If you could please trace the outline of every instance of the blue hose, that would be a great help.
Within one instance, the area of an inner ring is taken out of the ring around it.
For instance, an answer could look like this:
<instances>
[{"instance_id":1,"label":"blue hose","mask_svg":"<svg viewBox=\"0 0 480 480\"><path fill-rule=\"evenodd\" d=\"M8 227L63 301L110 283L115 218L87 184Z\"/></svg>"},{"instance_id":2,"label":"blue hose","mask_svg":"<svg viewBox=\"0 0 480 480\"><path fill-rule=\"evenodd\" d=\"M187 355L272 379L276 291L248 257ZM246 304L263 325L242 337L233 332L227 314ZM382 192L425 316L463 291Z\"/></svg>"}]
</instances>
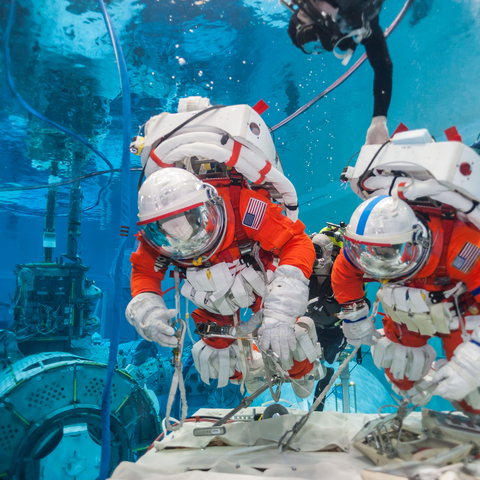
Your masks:
<instances>
[{"instance_id":1,"label":"blue hose","mask_svg":"<svg viewBox=\"0 0 480 480\"><path fill-rule=\"evenodd\" d=\"M108 166L110 170L110 177L106 185L101 187L96 204L83 210L90 210L98 205L103 192L110 184L114 174L114 167L104 154L97 150L94 146L78 135L66 128L51 120L43 115L28 104L19 93L16 88L11 75L11 62L9 44L10 37L15 18L16 8L15 0L11 0L8 21L3 40L4 47L5 65L6 81L12 92L24 108L39 119L51 125L64 133L70 137L82 143L86 146L102 159Z\"/></svg>"},{"instance_id":2,"label":"blue hose","mask_svg":"<svg viewBox=\"0 0 480 480\"><path fill-rule=\"evenodd\" d=\"M115 265L115 283L114 310L110 342L109 356L104 391L102 397L101 413L102 431L102 448L99 480L104 480L108 477L111 455L110 432L110 393L115 367L120 335L120 320L122 313L122 295L123 263L127 237L122 236ZM123 123L123 138L121 178L122 191L121 214L121 225L129 226L130 220L130 153L129 148L131 137L131 113L130 90L127 68L120 42L107 11L103 0L98 0L114 49L120 76L122 91Z\"/></svg>"}]
</instances>

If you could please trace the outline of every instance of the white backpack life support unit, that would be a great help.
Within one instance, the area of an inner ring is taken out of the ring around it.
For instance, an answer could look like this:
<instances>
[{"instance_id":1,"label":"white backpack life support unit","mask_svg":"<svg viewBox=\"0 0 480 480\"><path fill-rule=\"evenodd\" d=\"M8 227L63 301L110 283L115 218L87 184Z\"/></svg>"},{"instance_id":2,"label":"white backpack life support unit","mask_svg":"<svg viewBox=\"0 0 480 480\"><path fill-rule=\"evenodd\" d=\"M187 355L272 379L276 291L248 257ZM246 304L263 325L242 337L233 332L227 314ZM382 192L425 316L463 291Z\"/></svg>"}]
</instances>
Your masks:
<instances>
[{"instance_id":1,"label":"white backpack life support unit","mask_svg":"<svg viewBox=\"0 0 480 480\"><path fill-rule=\"evenodd\" d=\"M234 168L254 185L260 185L269 191L272 198L282 202L286 207L286 214L293 221L298 220L298 201L294 186L285 176L271 136L267 126L259 114L249 105L241 105L212 107L208 99L199 97L190 97L179 100L178 113L172 114L165 112L151 118L144 126L145 137L136 136L130 147L131 152L139 155L147 177L159 168L184 167L191 171L192 160L203 163L216 162ZM170 135L173 130L181 126L185 122L189 122ZM160 140L169 134L165 141Z\"/></svg>"},{"instance_id":2,"label":"white backpack life support unit","mask_svg":"<svg viewBox=\"0 0 480 480\"><path fill-rule=\"evenodd\" d=\"M391 195L394 189L398 189L398 196L408 202L424 197L454 207L460 220L470 222L480 229L480 157L475 151L459 141L435 142L426 128L396 134L389 143L382 146L376 145L363 145L355 167L346 167L341 179L349 181L352 189L360 198L365 199L380 195Z\"/></svg>"}]
</instances>

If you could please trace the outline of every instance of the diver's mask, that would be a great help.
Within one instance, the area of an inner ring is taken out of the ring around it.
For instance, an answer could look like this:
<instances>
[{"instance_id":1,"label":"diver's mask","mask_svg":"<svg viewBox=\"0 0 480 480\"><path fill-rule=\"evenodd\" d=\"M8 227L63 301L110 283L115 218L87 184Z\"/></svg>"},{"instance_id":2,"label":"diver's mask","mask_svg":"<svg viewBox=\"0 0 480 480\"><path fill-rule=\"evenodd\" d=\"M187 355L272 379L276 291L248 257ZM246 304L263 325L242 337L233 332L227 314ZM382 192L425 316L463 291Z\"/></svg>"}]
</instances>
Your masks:
<instances>
[{"instance_id":1,"label":"diver's mask","mask_svg":"<svg viewBox=\"0 0 480 480\"><path fill-rule=\"evenodd\" d=\"M292 13L289 24L288 33L293 43L306 54L319 54L325 51L332 51L336 57L343 60L343 65L347 64L359 43L369 36L371 32L369 22L379 13L383 0L373 0L362 6L362 11L357 13L356 9L361 8L356 5L344 11L339 3L340 8L333 8L332 3L315 0L290 0L289 4L285 0L281 0L282 4L288 8ZM328 5L328 11L323 9ZM364 6L368 11L363 12Z\"/></svg>"}]
</instances>

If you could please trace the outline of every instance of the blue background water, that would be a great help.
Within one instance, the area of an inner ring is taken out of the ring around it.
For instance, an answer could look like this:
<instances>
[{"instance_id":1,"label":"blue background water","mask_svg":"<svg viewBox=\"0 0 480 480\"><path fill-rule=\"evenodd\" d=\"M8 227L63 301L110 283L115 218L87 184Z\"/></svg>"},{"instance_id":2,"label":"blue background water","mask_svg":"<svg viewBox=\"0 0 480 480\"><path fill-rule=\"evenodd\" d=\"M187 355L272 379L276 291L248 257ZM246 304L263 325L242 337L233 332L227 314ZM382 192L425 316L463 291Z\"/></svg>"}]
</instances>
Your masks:
<instances>
[{"instance_id":1,"label":"blue background water","mask_svg":"<svg viewBox=\"0 0 480 480\"><path fill-rule=\"evenodd\" d=\"M347 70L331 55L305 56L292 45L286 31L289 13L274 0L197 0L128 0L108 2L108 9L120 37L129 71L132 94L132 131L161 111L175 112L179 98L190 95L208 96L213 103L254 105L261 98L271 106L263 116L269 125L274 125L326 88ZM20 0L10 40L12 77L20 94L37 110L93 143L118 169L121 164L122 124L121 93L114 53L96 1ZM467 144L474 142L480 127L477 111L479 102L480 4L479 0L418 0L388 41L394 65L394 92L388 120L391 132L401 120L411 128L427 127L438 140L444 138L443 130L455 124ZM16 263L43 261L42 239L47 189L1 192L4 187L28 187L71 178L73 170L87 173L107 169L103 161L70 139L28 114L12 94L5 81L4 53L0 53L0 133L3 147L0 168L0 324L5 327L10 321L8 310L15 288L13 272ZM275 133L275 142L285 170L300 194L301 217L309 232L319 231L326 222L347 221L359 200L337 180L349 158L361 148L373 113L372 69L365 63L349 80L302 115ZM110 297L107 318L112 315L113 265L119 240L121 177L117 173L96 207L83 213L81 258L90 269L88 275ZM57 246L55 257L66 250L66 217L68 202L68 186L58 189ZM107 183L107 174L83 181L85 208L96 203L99 189ZM402 7L402 0L387 0L380 18L382 27L386 29ZM9 2L0 0L0 34L6 30ZM133 173L131 182L132 212L136 211L136 186L139 173ZM121 340L134 338L134 330L122 319ZM368 371L361 379L358 392L370 381ZM367 368L380 379L381 375L366 358ZM139 166L139 157L131 156L132 167ZM131 232L135 231L135 218L132 213ZM103 334L110 336L107 322ZM128 271L123 283L128 288ZM355 59L364 52L359 47ZM130 236L129 250L135 246Z\"/></svg>"}]
</instances>

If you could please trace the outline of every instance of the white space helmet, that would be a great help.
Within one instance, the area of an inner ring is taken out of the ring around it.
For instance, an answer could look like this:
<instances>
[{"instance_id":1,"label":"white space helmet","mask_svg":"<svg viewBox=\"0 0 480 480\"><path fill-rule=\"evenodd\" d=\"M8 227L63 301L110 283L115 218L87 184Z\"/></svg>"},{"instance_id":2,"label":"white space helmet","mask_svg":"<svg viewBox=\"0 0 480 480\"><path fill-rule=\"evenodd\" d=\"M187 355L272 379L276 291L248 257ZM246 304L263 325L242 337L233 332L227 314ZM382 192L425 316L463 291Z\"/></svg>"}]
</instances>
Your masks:
<instances>
[{"instance_id":1,"label":"white space helmet","mask_svg":"<svg viewBox=\"0 0 480 480\"><path fill-rule=\"evenodd\" d=\"M377 196L362 203L353 214L344 236L344 252L349 260L364 272L378 279L397 279L412 275L424 265L429 255L431 243L429 232L406 202L387 196Z\"/></svg>"},{"instance_id":2,"label":"white space helmet","mask_svg":"<svg viewBox=\"0 0 480 480\"><path fill-rule=\"evenodd\" d=\"M178 261L196 259L202 255L209 254L208 259L215 253L224 237L226 228L226 212L224 203L214 187L204 183L188 171L178 168L168 168L156 171L147 178L141 187L138 195L139 219L138 225L143 238L157 251L164 256Z\"/></svg>"}]
</instances>

